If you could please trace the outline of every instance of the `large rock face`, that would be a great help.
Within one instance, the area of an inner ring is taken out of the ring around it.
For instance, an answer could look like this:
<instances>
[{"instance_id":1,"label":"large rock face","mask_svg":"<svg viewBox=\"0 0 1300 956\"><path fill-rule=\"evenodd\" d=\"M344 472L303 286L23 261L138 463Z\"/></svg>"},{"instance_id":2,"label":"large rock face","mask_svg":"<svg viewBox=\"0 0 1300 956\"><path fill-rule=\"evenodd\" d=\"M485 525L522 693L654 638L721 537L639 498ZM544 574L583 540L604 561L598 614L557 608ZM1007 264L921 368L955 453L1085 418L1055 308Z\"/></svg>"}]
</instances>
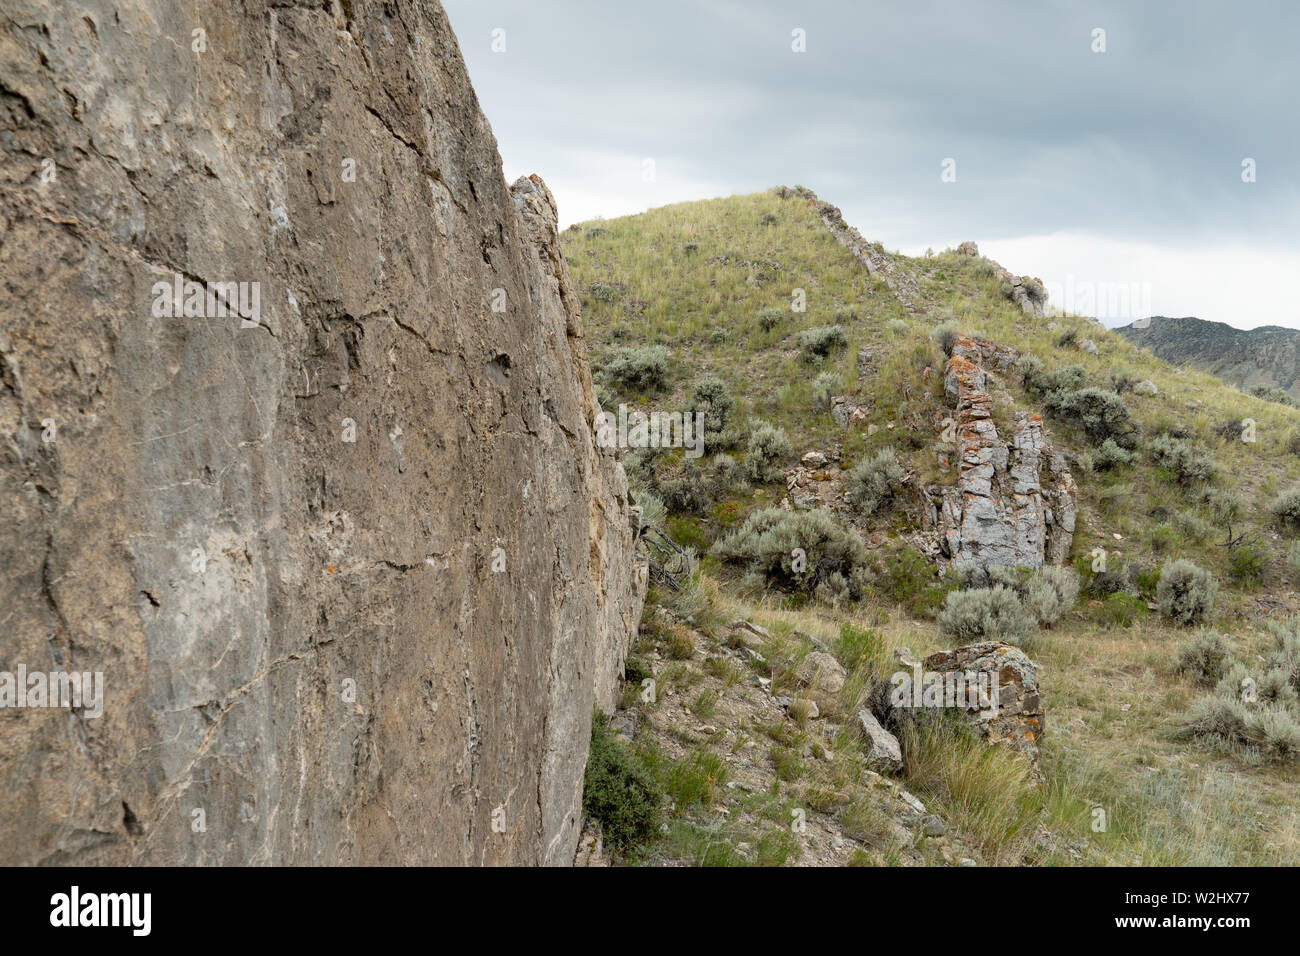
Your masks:
<instances>
[{"instance_id":1,"label":"large rock face","mask_svg":"<svg viewBox=\"0 0 1300 956\"><path fill-rule=\"evenodd\" d=\"M646 587L622 469L594 445L592 396L577 304L556 239L554 201L538 179L505 186L493 135L480 111L446 18L437 2L201 5L155 0L8 0L0 40L0 270L0 552L3 558L0 670L103 672L103 716L60 708L0 710L0 863L554 863L573 859L592 702L609 704ZM170 287L186 283L245 283L242 318L214 316L239 286L190 297L173 317Z\"/></svg>"},{"instance_id":2,"label":"large rock face","mask_svg":"<svg viewBox=\"0 0 1300 956\"><path fill-rule=\"evenodd\" d=\"M987 343L961 336L945 369L944 392L955 406L952 427L958 473L955 485L941 489L941 502L936 519L942 553L953 560L982 564L1034 567L1061 563L1069 556L1077 511L1077 488L1062 456L1045 441L1042 418L1017 411L1010 443L1000 436L992 415L993 401L986 389L985 365L997 351Z\"/></svg>"}]
</instances>

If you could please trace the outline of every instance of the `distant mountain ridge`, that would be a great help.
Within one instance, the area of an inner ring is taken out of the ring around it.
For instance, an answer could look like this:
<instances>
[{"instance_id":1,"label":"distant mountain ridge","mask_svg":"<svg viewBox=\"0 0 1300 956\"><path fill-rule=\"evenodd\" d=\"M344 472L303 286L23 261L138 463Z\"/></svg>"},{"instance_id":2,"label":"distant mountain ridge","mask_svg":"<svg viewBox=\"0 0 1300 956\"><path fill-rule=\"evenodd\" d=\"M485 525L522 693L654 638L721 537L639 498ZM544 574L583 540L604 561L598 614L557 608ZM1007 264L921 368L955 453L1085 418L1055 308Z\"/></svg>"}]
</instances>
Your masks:
<instances>
[{"instance_id":1,"label":"distant mountain ridge","mask_svg":"<svg viewBox=\"0 0 1300 956\"><path fill-rule=\"evenodd\" d=\"M1300 331L1276 326L1264 326L1249 330L1236 329L1226 324L1192 317L1175 318L1156 316L1144 327L1133 324L1114 330L1136 344L1149 350L1158 357L1172 363L1190 365L1215 375L1229 383L1247 390L1260 386L1280 388L1300 398Z\"/></svg>"}]
</instances>

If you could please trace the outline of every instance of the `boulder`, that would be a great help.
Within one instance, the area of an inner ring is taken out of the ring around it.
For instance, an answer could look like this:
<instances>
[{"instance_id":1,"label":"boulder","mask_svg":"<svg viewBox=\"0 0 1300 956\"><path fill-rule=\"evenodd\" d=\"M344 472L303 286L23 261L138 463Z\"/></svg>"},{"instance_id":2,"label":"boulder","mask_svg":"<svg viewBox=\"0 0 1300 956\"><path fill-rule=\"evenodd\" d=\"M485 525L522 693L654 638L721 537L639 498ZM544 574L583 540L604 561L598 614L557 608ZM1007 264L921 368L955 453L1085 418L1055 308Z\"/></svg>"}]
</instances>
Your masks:
<instances>
[{"instance_id":1,"label":"boulder","mask_svg":"<svg viewBox=\"0 0 1300 956\"><path fill-rule=\"evenodd\" d=\"M509 184L446 15L437 1L301 3L6 2L0 58L4 283L0 284L0 535L3 656L8 666L62 665L105 676L103 716L52 708L5 711L0 722L0 865L568 865L575 858L593 705L611 710L646 588L624 469L595 442L595 402L578 302L557 234L555 199L536 176ZM41 444L43 418L57 422L57 442ZM206 28L206 53L193 52L190 30Z\"/></svg>"},{"instance_id":2,"label":"boulder","mask_svg":"<svg viewBox=\"0 0 1300 956\"><path fill-rule=\"evenodd\" d=\"M969 724L990 741L1011 746L1036 763L1039 755L1039 743L1045 730L1045 713L1037 682L1038 667L1018 648L1003 642L980 642L927 656L923 663L925 673L948 674L987 674L997 679L997 699L993 708L962 710Z\"/></svg>"},{"instance_id":3,"label":"boulder","mask_svg":"<svg viewBox=\"0 0 1300 956\"><path fill-rule=\"evenodd\" d=\"M900 745L896 737L884 728L869 709L864 707L858 711L857 719L864 738L867 766L878 773L896 773L902 770L903 764Z\"/></svg>"}]
</instances>

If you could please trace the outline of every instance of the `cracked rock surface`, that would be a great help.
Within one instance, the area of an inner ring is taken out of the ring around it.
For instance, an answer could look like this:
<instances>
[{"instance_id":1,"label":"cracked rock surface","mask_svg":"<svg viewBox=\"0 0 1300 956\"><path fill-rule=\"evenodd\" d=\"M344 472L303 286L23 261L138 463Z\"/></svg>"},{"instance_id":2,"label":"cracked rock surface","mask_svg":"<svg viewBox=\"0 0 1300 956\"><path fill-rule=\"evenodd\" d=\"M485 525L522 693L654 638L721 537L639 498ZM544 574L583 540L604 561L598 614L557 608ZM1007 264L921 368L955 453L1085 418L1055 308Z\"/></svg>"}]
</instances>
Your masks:
<instances>
[{"instance_id":1,"label":"cracked rock surface","mask_svg":"<svg viewBox=\"0 0 1300 956\"><path fill-rule=\"evenodd\" d=\"M104 716L57 708L0 710L0 864L567 863L573 859L593 701L609 706L647 585L622 467L593 443L594 402L579 311L555 233L555 200L536 177L506 187L494 138L474 95L449 24L437 2L200 6L164 0L9 0L0 30L0 417L0 667L104 673ZM154 285L179 281L260 284L257 321L222 316L159 317Z\"/></svg>"}]
</instances>

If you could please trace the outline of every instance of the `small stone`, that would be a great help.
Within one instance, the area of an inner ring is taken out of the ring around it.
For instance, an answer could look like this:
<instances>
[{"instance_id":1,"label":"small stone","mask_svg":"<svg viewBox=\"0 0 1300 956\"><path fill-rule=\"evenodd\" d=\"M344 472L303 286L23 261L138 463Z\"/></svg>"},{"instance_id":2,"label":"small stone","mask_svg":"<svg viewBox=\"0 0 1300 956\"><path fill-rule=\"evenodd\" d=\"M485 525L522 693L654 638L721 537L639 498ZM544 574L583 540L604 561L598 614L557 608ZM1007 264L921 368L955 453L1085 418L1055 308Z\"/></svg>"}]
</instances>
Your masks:
<instances>
[{"instance_id":1,"label":"small stone","mask_svg":"<svg viewBox=\"0 0 1300 956\"><path fill-rule=\"evenodd\" d=\"M930 814L922 818L921 822L924 832L927 837L943 837L946 833L946 827L941 818L934 814Z\"/></svg>"}]
</instances>

